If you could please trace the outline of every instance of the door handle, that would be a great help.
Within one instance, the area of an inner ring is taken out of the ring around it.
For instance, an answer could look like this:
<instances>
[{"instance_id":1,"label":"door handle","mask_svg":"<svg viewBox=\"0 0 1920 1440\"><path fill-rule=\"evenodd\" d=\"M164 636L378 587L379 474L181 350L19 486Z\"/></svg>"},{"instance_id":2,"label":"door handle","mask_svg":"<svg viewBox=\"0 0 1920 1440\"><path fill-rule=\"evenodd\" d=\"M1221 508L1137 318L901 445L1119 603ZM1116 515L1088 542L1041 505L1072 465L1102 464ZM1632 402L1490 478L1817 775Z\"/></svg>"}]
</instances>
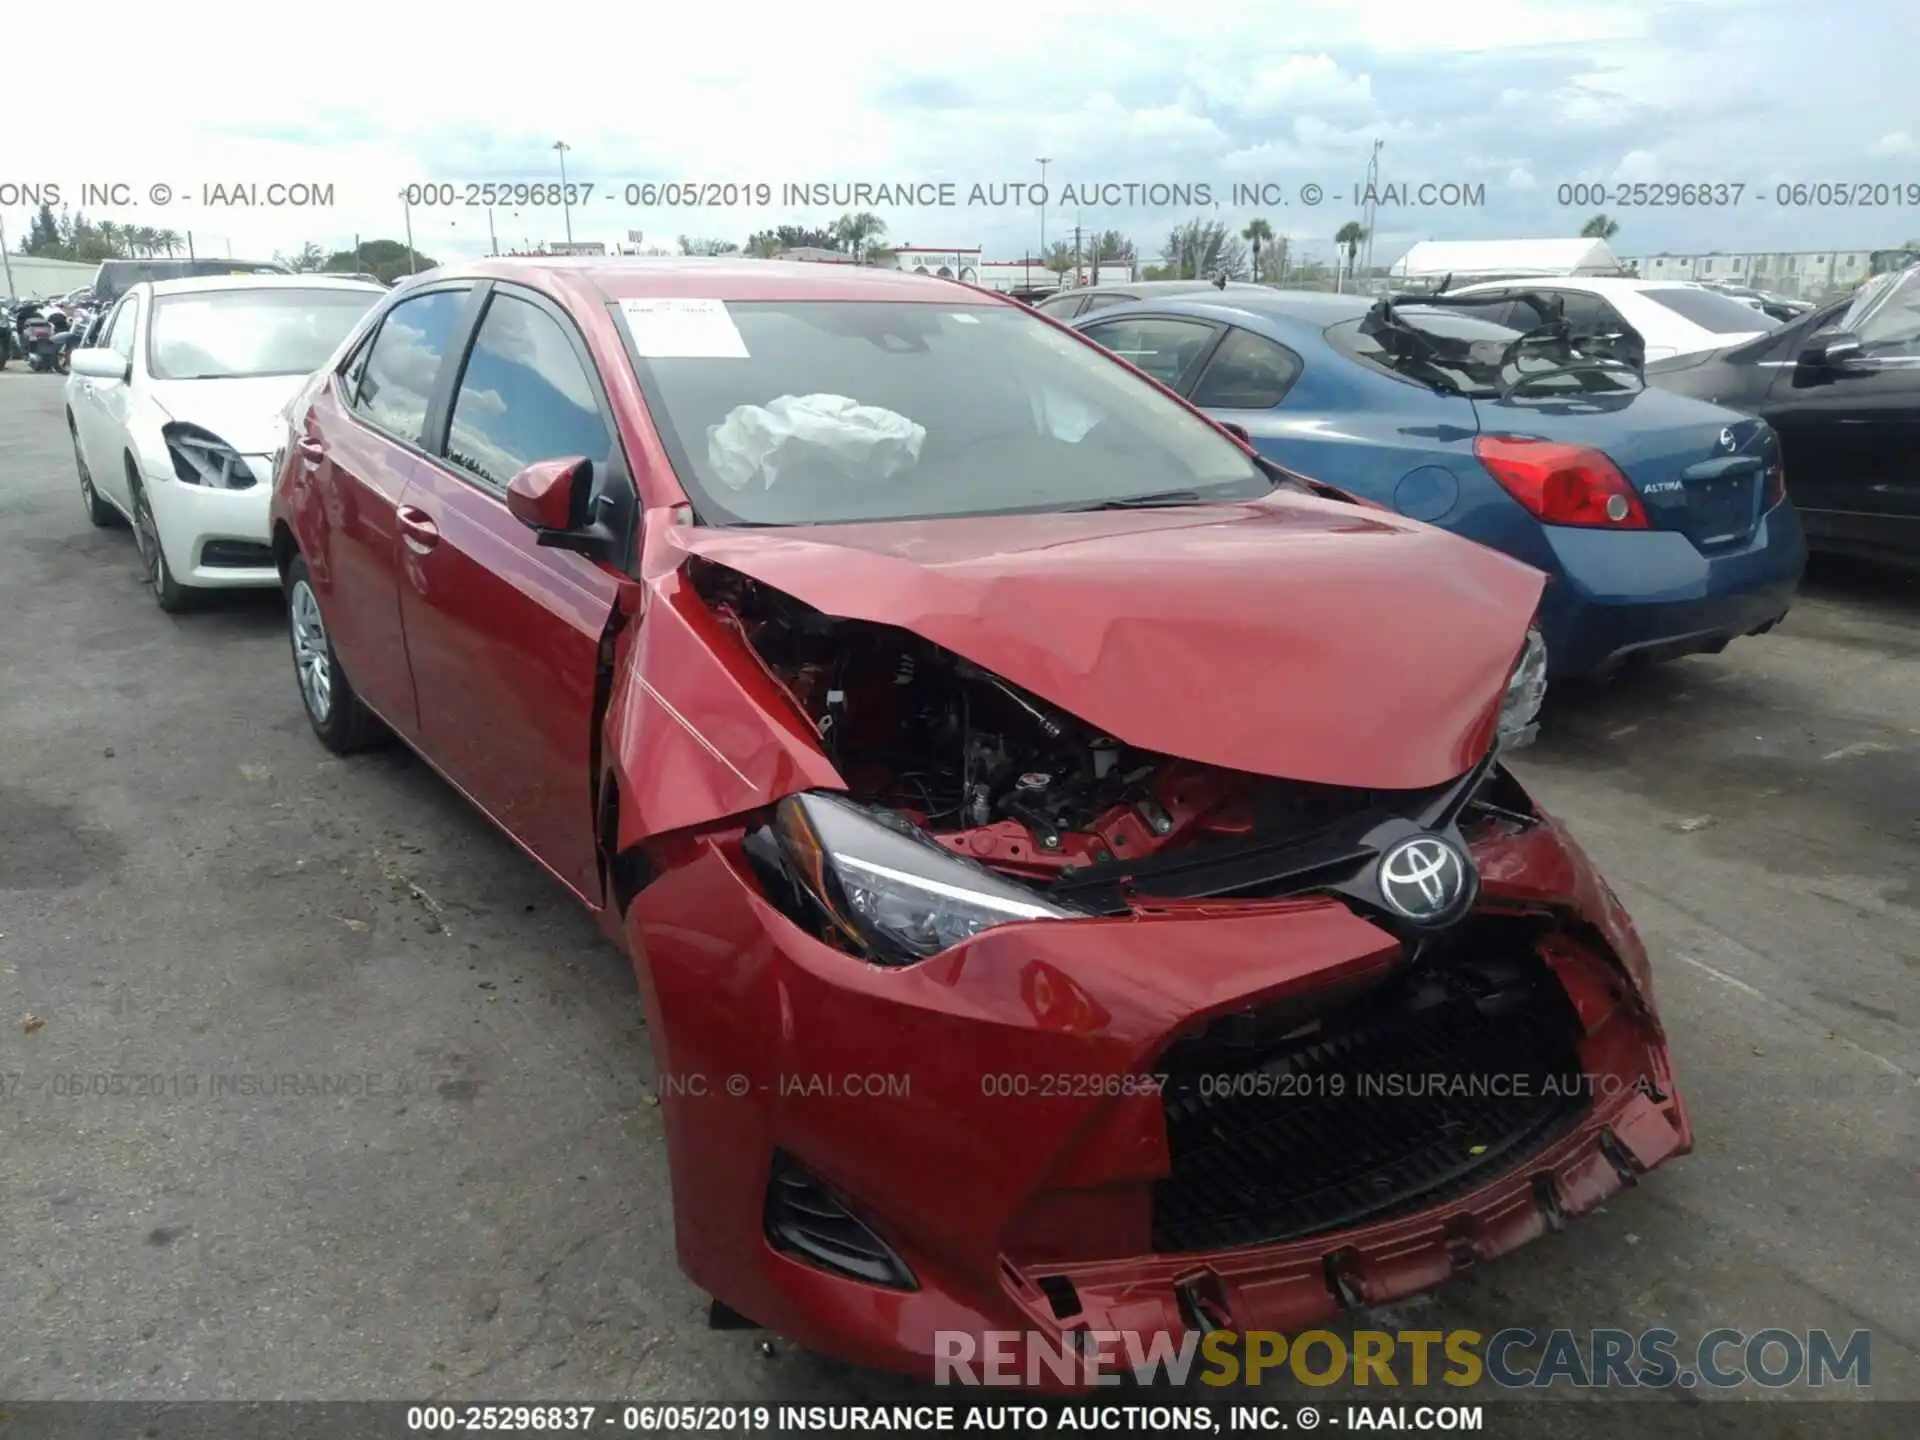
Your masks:
<instances>
[{"instance_id":1,"label":"door handle","mask_svg":"<svg viewBox=\"0 0 1920 1440\"><path fill-rule=\"evenodd\" d=\"M438 528L427 514L415 507L402 505L396 512L398 525L403 542L416 554L425 555L436 547L440 539Z\"/></svg>"},{"instance_id":2,"label":"door handle","mask_svg":"<svg viewBox=\"0 0 1920 1440\"><path fill-rule=\"evenodd\" d=\"M320 462L324 457L325 452L322 443L309 437L302 436L296 442L299 453L306 459L313 462Z\"/></svg>"}]
</instances>

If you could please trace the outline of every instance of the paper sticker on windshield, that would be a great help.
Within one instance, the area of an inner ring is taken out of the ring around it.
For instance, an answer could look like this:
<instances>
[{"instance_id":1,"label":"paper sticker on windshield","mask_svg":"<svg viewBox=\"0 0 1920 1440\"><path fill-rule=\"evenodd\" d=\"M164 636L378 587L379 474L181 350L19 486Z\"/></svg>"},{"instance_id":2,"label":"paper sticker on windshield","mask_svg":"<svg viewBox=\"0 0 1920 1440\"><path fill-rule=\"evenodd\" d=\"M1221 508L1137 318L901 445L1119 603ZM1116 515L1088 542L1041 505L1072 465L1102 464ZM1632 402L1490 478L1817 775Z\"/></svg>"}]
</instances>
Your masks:
<instances>
[{"instance_id":1,"label":"paper sticker on windshield","mask_svg":"<svg viewBox=\"0 0 1920 1440\"><path fill-rule=\"evenodd\" d=\"M638 354L644 358L750 358L744 342L723 301L716 299L688 298L625 299L619 303L628 323Z\"/></svg>"}]
</instances>

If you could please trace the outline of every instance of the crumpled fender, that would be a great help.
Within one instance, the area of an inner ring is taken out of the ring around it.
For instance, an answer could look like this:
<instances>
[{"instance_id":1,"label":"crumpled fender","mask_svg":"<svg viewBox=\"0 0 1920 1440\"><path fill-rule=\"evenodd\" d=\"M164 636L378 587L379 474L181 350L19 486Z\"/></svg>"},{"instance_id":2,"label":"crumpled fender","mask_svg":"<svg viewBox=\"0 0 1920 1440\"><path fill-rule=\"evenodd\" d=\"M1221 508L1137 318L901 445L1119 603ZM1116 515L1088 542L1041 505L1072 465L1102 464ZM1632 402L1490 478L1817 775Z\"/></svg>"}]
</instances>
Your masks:
<instances>
[{"instance_id":1,"label":"crumpled fender","mask_svg":"<svg viewBox=\"0 0 1920 1440\"><path fill-rule=\"evenodd\" d=\"M681 567L688 553L677 540L671 511L656 511L647 516L640 623L627 624L616 637L613 680L604 724L605 752L619 779L621 801L614 849L618 853L647 839L758 809L794 792L815 788L846 789L807 718L740 637L718 620L687 582Z\"/></svg>"}]
</instances>

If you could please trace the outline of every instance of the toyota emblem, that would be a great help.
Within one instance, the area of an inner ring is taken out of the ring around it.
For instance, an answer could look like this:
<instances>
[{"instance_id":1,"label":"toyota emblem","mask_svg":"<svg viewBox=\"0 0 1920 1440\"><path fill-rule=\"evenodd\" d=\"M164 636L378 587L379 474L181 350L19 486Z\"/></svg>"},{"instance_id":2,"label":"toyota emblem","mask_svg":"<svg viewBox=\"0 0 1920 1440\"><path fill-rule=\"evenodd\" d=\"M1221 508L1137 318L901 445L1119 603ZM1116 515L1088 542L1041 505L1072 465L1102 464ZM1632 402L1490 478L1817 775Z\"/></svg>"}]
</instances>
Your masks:
<instances>
[{"instance_id":1,"label":"toyota emblem","mask_svg":"<svg viewBox=\"0 0 1920 1440\"><path fill-rule=\"evenodd\" d=\"M1419 835L1403 840L1384 853L1379 863L1378 884L1383 899L1390 910L1415 923L1428 923L1444 918L1460 905L1469 890L1467 860L1456 846L1433 835Z\"/></svg>"}]
</instances>

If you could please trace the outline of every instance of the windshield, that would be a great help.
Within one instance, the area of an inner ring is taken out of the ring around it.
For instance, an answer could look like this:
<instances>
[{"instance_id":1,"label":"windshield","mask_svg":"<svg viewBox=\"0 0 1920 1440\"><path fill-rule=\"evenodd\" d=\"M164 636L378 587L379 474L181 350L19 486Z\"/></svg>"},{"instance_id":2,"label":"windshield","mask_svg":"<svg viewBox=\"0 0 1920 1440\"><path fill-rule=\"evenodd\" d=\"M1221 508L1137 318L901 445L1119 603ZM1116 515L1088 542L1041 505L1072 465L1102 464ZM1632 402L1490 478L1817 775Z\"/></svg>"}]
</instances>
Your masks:
<instances>
[{"instance_id":1,"label":"windshield","mask_svg":"<svg viewBox=\"0 0 1920 1440\"><path fill-rule=\"evenodd\" d=\"M1267 493L1273 484L1237 445L1103 352L1014 306L881 302L732 302L627 301L619 306L641 381L672 458L703 522L780 525L1070 509L1179 490L1197 499L1246 498Z\"/></svg>"},{"instance_id":2,"label":"windshield","mask_svg":"<svg viewBox=\"0 0 1920 1440\"><path fill-rule=\"evenodd\" d=\"M357 321L383 297L373 290L275 288L204 291L156 298L148 338L151 374L158 379L219 379L308 374L326 362Z\"/></svg>"},{"instance_id":3,"label":"windshield","mask_svg":"<svg viewBox=\"0 0 1920 1440\"><path fill-rule=\"evenodd\" d=\"M1571 348L1558 344L1530 345L1510 354L1522 331L1477 316L1431 305L1403 302L1391 308L1395 322L1431 339L1448 343L1420 359L1390 352L1372 335L1362 333L1365 317L1330 326L1323 334L1335 348L1355 359L1411 383L1478 398L1492 398L1519 384L1530 395L1613 393L1640 388L1631 370L1567 370L1568 366L1604 359L1599 342L1583 350L1579 336Z\"/></svg>"},{"instance_id":4,"label":"windshield","mask_svg":"<svg viewBox=\"0 0 1920 1440\"><path fill-rule=\"evenodd\" d=\"M1641 292L1644 297L1700 327L1716 334L1750 333L1770 328L1775 322L1764 313L1731 296L1704 289L1676 288L1650 288Z\"/></svg>"}]
</instances>

